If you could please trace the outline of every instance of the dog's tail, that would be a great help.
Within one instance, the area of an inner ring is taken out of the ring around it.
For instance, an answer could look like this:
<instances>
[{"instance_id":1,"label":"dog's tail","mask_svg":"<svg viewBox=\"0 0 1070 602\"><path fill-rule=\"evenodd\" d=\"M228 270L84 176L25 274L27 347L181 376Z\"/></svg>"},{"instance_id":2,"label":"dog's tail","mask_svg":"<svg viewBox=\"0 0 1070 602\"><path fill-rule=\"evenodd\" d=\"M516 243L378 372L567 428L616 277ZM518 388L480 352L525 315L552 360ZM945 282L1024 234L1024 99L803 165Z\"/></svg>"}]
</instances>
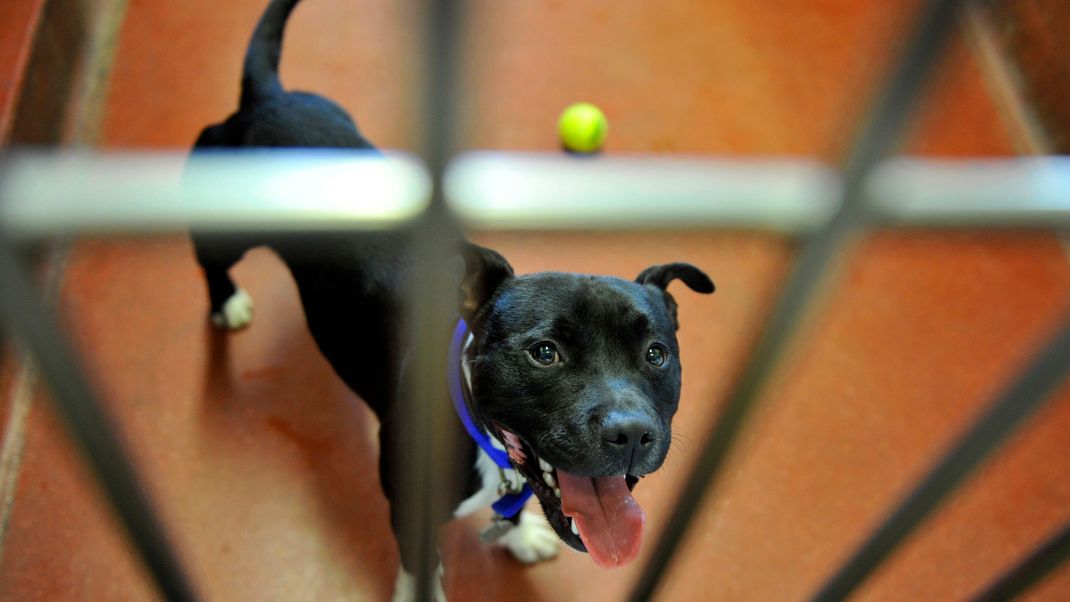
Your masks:
<instances>
[{"instance_id":1,"label":"dog's tail","mask_svg":"<svg viewBox=\"0 0 1070 602\"><path fill-rule=\"evenodd\" d=\"M278 77L278 68L281 52L283 33L287 20L294 7L300 0L272 0L260 19L255 29L246 54L243 71L241 103L242 107L250 106L258 99L280 92L282 87Z\"/></svg>"}]
</instances>

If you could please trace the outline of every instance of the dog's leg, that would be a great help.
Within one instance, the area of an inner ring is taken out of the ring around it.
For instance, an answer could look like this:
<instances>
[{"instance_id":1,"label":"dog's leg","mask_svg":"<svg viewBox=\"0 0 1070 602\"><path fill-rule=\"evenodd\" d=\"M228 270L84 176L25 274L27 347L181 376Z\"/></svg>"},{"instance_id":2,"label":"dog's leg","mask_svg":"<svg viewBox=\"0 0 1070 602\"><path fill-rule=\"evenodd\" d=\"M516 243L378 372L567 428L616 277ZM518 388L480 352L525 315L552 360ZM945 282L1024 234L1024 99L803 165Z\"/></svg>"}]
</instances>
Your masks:
<instances>
[{"instance_id":1,"label":"dog's leg","mask_svg":"<svg viewBox=\"0 0 1070 602\"><path fill-rule=\"evenodd\" d=\"M235 237L192 231L191 236L199 263L205 275L209 296L211 321L218 327L230 330L237 330L249 324L253 314L253 304L248 294L236 286L229 276L228 271L252 245ZM196 158L202 153L234 148L240 146L241 132L225 123L207 127L202 131L195 144L192 158Z\"/></svg>"},{"instance_id":2,"label":"dog's leg","mask_svg":"<svg viewBox=\"0 0 1070 602\"><path fill-rule=\"evenodd\" d=\"M416 593L416 588L415 577L402 566L399 565L392 602L414 602ZM437 569L432 586L432 599L435 602L446 602L446 598L442 584L442 578L445 570L440 562Z\"/></svg>"},{"instance_id":3,"label":"dog's leg","mask_svg":"<svg viewBox=\"0 0 1070 602\"><path fill-rule=\"evenodd\" d=\"M410 602L415 600L416 581L412 571L417 568L420 552L438 555L438 566L430 594L435 602L445 602L446 598L441 583L444 571L441 559L433 543L430 548L420 550L411 530L416 526L412 518L412 509L406 506L406 500L399 495L400 483L400 471L405 469L398 458L405 457L405 446L410 444L404 424L400 424L392 419L391 414L387 413L381 418L380 435L380 480L384 493L389 501L390 518L391 526L398 544L400 563L395 584L394 602ZM444 524L449 517L448 513L432 509L431 519L435 525Z\"/></svg>"},{"instance_id":4,"label":"dog's leg","mask_svg":"<svg viewBox=\"0 0 1070 602\"><path fill-rule=\"evenodd\" d=\"M248 325L253 317L253 301L246 292L235 285L228 273L230 267L240 259L244 251L241 245L228 244L220 240L206 240L204 236L194 234L193 238L196 250L197 258L205 275L209 296L211 321L218 327L235 331Z\"/></svg>"},{"instance_id":5,"label":"dog's leg","mask_svg":"<svg viewBox=\"0 0 1070 602\"><path fill-rule=\"evenodd\" d=\"M229 330L238 330L248 325L251 321L253 314L253 303L251 298L243 289L237 289L223 304L221 310L212 312L211 317L212 323L221 328Z\"/></svg>"},{"instance_id":6,"label":"dog's leg","mask_svg":"<svg viewBox=\"0 0 1070 602\"><path fill-rule=\"evenodd\" d=\"M547 560L554 558L558 554L559 538L553 529L542 515L524 511L521 515L518 525L504 534L498 542L507 548L517 560L523 563L530 564Z\"/></svg>"}]
</instances>

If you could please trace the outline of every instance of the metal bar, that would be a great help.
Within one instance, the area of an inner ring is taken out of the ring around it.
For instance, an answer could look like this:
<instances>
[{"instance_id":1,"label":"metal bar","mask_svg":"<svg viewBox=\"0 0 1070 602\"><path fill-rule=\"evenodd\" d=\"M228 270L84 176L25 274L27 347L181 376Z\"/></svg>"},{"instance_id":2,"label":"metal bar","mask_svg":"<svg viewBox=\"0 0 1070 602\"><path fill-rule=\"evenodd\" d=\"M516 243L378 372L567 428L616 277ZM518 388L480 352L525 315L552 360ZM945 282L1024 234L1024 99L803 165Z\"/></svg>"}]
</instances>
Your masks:
<instances>
[{"instance_id":1,"label":"metal bar","mask_svg":"<svg viewBox=\"0 0 1070 602\"><path fill-rule=\"evenodd\" d=\"M901 128L932 66L944 45L957 8L961 3L954 0L935 0L926 4L888 83L878 96L872 111L844 163L844 179L839 209L835 217L808 242L783 289L767 327L721 413L692 473L685 483L672 515L631 595L632 601L645 601L652 597L688 527L744 424L756 405L764 385L780 362L802 318L813 303L829 264L839 255L864 222L865 212L862 202L866 177L872 167L896 144Z\"/></svg>"},{"instance_id":2,"label":"metal bar","mask_svg":"<svg viewBox=\"0 0 1070 602\"><path fill-rule=\"evenodd\" d=\"M839 177L830 169L814 161L675 157L602 157L591 159L532 153L478 152L463 154L451 163L445 184L450 206L467 227L477 229L537 230L556 229L743 229L769 231L787 235L808 235L827 223L838 208L841 195ZM950 160L892 159L875 166L864 184L868 224L894 228L963 227L1004 228L1052 228L1070 225L1070 159L1063 157L986 160Z\"/></svg>"},{"instance_id":3,"label":"metal bar","mask_svg":"<svg viewBox=\"0 0 1070 602\"><path fill-rule=\"evenodd\" d=\"M389 153L383 160L345 151L259 151L220 153L191 162L186 153L12 153L4 162L0 182L0 225L13 239L30 240L62 235L162 232L185 232L191 225L200 230L360 230L394 228L410 223L427 210L432 194L431 177L422 162L406 154ZM838 174L818 162L802 160L622 156L581 159L554 154L477 152L464 154L450 162L443 189L450 209L467 228L507 230L577 229L744 229L805 236L819 229L836 212L841 194ZM989 160L891 159L875 167L865 186L870 224L896 228L940 227L1051 228L1070 226L1070 157L1048 157Z\"/></svg>"},{"instance_id":4,"label":"metal bar","mask_svg":"<svg viewBox=\"0 0 1070 602\"><path fill-rule=\"evenodd\" d=\"M453 245L460 237L446 208L440 183L455 142L455 137L460 21L463 7L461 0L427 0L424 47L425 88L423 95L424 132L423 155L434 183L432 202L414 229L411 248L416 260L412 282L420 284L410 288L409 317L417 347L406 374L403 419L416 430L409 438L407 474L402 492L415 527L405 538L415 552L416 601L438 599L437 530L439 524L450 517L448 499L451 487L457 486L452 468L457 466L456 418L447 395L447 349L456 309L457 282L451 280L452 271L447 264Z\"/></svg>"},{"instance_id":5,"label":"metal bar","mask_svg":"<svg viewBox=\"0 0 1070 602\"><path fill-rule=\"evenodd\" d=\"M12 248L0 232L0 315L7 332L22 342L35 359L39 370L49 384L55 406L102 487L107 498L164 597L176 601L191 601L196 599L193 588L187 579L135 471L86 379L79 369L72 354L59 335L45 309L46 305L33 293L29 277Z\"/></svg>"},{"instance_id":6,"label":"metal bar","mask_svg":"<svg viewBox=\"0 0 1070 602\"><path fill-rule=\"evenodd\" d=\"M379 229L398 226L420 215L427 207L432 185L420 161L408 155L393 152L382 157L364 152L332 150L258 150L220 151L191 156L186 152L96 154L78 151L12 153L5 158L0 185L0 219L9 236L26 239L69 234L160 231L185 232L191 227L206 231Z\"/></svg>"},{"instance_id":7,"label":"metal bar","mask_svg":"<svg viewBox=\"0 0 1070 602\"><path fill-rule=\"evenodd\" d=\"M835 212L839 193L838 174L816 161L627 156L587 158L531 153L480 152L463 154L451 163L444 183L451 208L468 228L515 229L735 228L768 230L786 234L810 233L826 223Z\"/></svg>"},{"instance_id":8,"label":"metal bar","mask_svg":"<svg viewBox=\"0 0 1070 602\"><path fill-rule=\"evenodd\" d=\"M912 491L865 541L842 567L826 583L812 599L816 601L832 601L845 599L961 482L1027 418L1037 410L1066 375L1070 356L1070 315L1054 337L1010 386L1001 393L981 417L937 463Z\"/></svg>"},{"instance_id":9,"label":"metal bar","mask_svg":"<svg viewBox=\"0 0 1070 602\"><path fill-rule=\"evenodd\" d=\"M871 221L885 226L908 227L928 226L943 227L1056 227L1068 225L1070 216L1070 160L1066 157L1032 157L1009 160L924 160L900 158L884 162L867 183Z\"/></svg>"},{"instance_id":10,"label":"metal bar","mask_svg":"<svg viewBox=\"0 0 1070 602\"><path fill-rule=\"evenodd\" d=\"M1039 546L1016 566L993 581L979 594L973 598L974 602L999 602L1013 599L1030 589L1070 558L1070 521L1054 535Z\"/></svg>"}]
</instances>

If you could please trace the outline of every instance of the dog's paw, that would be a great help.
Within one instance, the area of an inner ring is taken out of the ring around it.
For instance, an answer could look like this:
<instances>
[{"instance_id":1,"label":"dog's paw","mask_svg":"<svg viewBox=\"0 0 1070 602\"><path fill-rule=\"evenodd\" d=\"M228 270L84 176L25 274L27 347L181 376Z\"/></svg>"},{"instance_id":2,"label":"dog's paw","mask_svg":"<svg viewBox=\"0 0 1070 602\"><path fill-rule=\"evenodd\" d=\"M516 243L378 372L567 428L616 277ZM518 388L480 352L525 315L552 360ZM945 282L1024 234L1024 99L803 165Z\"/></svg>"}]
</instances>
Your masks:
<instances>
[{"instance_id":1,"label":"dog's paw","mask_svg":"<svg viewBox=\"0 0 1070 602\"><path fill-rule=\"evenodd\" d=\"M242 289L237 289L224 303L221 311L212 313L211 318L212 323L220 328L230 330L238 330L245 327L251 322L253 315L253 302L250 296Z\"/></svg>"},{"instance_id":2,"label":"dog's paw","mask_svg":"<svg viewBox=\"0 0 1070 602\"><path fill-rule=\"evenodd\" d=\"M399 565L392 601L393 602L415 602L416 596L416 585L414 576ZM440 563L435 575L432 591L432 598L433 602L446 602L446 597L442 585L442 578L444 571L443 567Z\"/></svg>"},{"instance_id":3,"label":"dog's paw","mask_svg":"<svg viewBox=\"0 0 1070 602\"><path fill-rule=\"evenodd\" d=\"M541 514L530 513L525 511L521 515L518 525L503 535L499 542L508 549L517 560L523 563L530 564L551 559L557 555L560 541L556 533Z\"/></svg>"}]
</instances>

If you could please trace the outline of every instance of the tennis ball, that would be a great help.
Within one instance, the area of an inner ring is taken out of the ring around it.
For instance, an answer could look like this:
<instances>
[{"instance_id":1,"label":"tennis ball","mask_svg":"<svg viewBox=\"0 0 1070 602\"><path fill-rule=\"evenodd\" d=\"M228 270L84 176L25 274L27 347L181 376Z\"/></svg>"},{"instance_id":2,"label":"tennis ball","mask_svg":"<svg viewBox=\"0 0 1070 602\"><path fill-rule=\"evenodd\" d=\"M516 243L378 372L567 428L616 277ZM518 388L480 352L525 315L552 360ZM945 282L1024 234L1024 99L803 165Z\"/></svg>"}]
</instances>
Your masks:
<instances>
[{"instance_id":1,"label":"tennis ball","mask_svg":"<svg viewBox=\"0 0 1070 602\"><path fill-rule=\"evenodd\" d=\"M592 153L601 149L607 135L608 125L606 118L600 109L591 103L579 102L569 106L562 112L558 124L559 135L565 149L579 153Z\"/></svg>"}]
</instances>

